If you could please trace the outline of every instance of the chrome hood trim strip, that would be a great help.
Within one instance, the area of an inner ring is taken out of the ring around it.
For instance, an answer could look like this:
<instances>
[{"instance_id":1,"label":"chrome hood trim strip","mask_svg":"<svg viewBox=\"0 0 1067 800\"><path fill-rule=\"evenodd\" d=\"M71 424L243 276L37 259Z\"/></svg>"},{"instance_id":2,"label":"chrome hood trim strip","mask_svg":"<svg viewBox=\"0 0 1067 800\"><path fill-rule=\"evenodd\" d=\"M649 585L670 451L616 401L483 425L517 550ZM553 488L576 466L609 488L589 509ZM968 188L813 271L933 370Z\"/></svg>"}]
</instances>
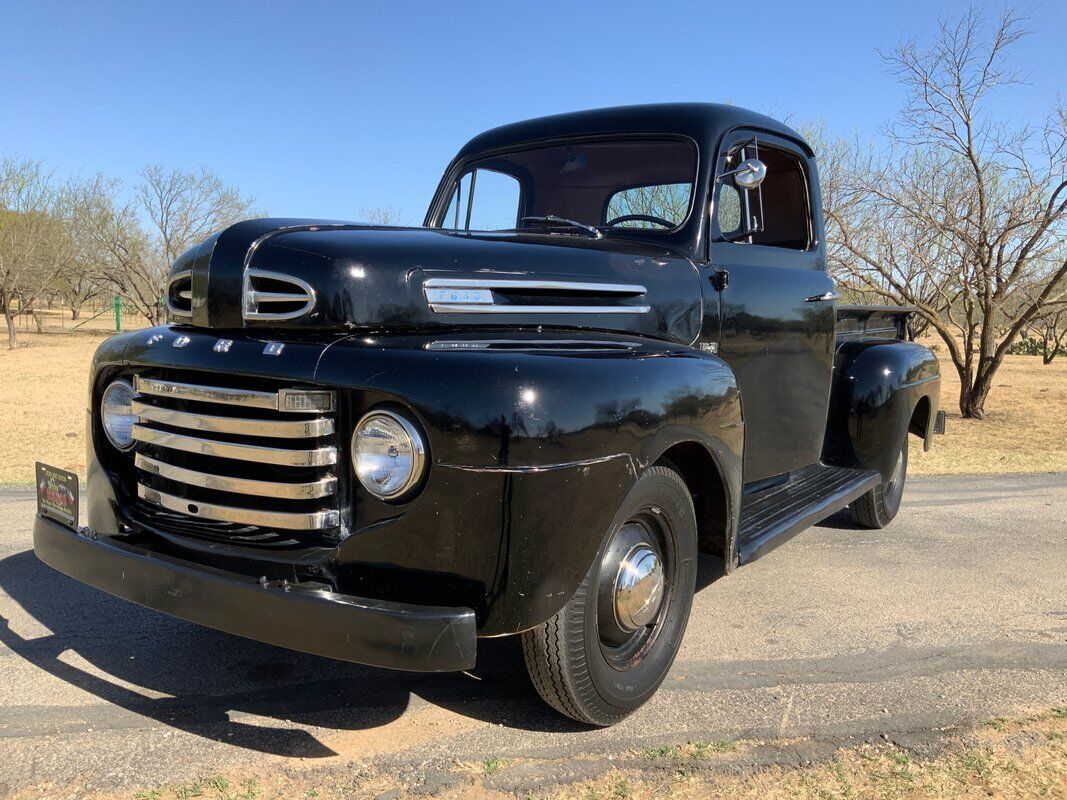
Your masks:
<instances>
[{"instance_id":1,"label":"chrome hood trim strip","mask_svg":"<svg viewBox=\"0 0 1067 800\"><path fill-rule=\"evenodd\" d=\"M649 313L650 305L582 305L578 304L528 305L502 303L494 292L553 291L573 294L575 300L607 297L611 299L644 296L648 291L643 285L538 279L486 278L469 279L459 278L429 278L423 284L423 291L432 311L441 314L465 313L476 314L642 314Z\"/></svg>"}]
</instances>

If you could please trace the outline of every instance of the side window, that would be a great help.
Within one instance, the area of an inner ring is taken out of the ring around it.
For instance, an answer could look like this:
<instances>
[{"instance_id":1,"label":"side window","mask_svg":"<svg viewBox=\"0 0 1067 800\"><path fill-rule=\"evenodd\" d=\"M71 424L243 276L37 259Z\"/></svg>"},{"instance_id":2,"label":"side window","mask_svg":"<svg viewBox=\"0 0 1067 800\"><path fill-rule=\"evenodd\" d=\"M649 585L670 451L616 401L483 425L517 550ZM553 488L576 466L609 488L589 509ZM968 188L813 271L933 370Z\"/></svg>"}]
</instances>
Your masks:
<instances>
[{"instance_id":1,"label":"side window","mask_svg":"<svg viewBox=\"0 0 1067 800\"><path fill-rule=\"evenodd\" d=\"M449 203L448 209L441 223L441 227L463 230L494 230L511 229L517 226L521 196L520 183L513 177L503 173L485 169L476 169L464 174L460 179Z\"/></svg>"},{"instance_id":2,"label":"side window","mask_svg":"<svg viewBox=\"0 0 1067 800\"><path fill-rule=\"evenodd\" d=\"M750 141L730 154L726 162L726 170L735 169L745 158L758 158L766 166L766 175L760 187L745 190L728 178L719 182L716 206L716 219L721 235L732 241L801 250L811 247L811 213L807 176L802 161L786 151Z\"/></svg>"},{"instance_id":3,"label":"side window","mask_svg":"<svg viewBox=\"0 0 1067 800\"><path fill-rule=\"evenodd\" d=\"M610 197L601 224L609 224L616 220L622 220L612 227L668 230L676 227L687 218L692 192L692 183L676 183L633 187L616 192Z\"/></svg>"}]
</instances>

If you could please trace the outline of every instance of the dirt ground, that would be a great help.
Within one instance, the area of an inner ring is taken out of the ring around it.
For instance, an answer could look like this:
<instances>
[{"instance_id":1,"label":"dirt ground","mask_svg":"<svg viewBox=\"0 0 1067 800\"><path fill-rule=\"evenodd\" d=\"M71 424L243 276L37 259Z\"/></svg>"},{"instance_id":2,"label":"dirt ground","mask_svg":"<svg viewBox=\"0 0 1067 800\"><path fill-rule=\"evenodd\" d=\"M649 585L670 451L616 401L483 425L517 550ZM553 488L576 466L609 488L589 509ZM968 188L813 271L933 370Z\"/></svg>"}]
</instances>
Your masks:
<instances>
[{"instance_id":1,"label":"dirt ground","mask_svg":"<svg viewBox=\"0 0 1067 800\"><path fill-rule=\"evenodd\" d=\"M50 318L45 335L21 329L18 350L0 349L0 408L6 409L0 429L0 485L28 485L34 481L34 462L40 460L84 474L84 431L88 373L93 352L114 320L102 317L72 332L71 323L58 316ZM1009 356L997 376L995 388L987 403L988 419L981 421L962 420L957 409L958 379L942 348L937 354L942 360L942 406L948 413L947 433L928 454L912 447L911 474L975 474L1067 471L1067 357L1045 367L1037 357Z\"/></svg>"},{"instance_id":2,"label":"dirt ground","mask_svg":"<svg viewBox=\"0 0 1067 800\"><path fill-rule=\"evenodd\" d=\"M970 731L952 733L917 747L887 742L865 743L819 755L797 742L741 740L696 741L556 763L537 759L491 759L477 762L457 760L433 789L433 796L449 800L651 800L656 797L689 800L722 797L762 800L823 800L827 798L944 799L997 797L1004 800L1067 796L1067 708L1055 708L1014 719L989 719ZM347 775L325 775L312 770L292 769L207 775L186 784L145 788L132 794L135 800L280 800L284 798L372 798L398 800L425 795L398 787L397 776L390 771L371 768ZM554 787L550 782L530 791L528 776L534 772L562 779ZM130 795L98 794L93 800L116 800ZM597 776L571 781L577 775Z\"/></svg>"},{"instance_id":3,"label":"dirt ground","mask_svg":"<svg viewBox=\"0 0 1067 800\"><path fill-rule=\"evenodd\" d=\"M937 439L930 453L921 454L916 447L908 470L914 474L981 474L1067 471L1067 358L1061 356L1049 365L1043 365L1039 356L1007 356L995 379L995 383L986 405L987 419L979 421L962 419L958 410L959 378L942 346L930 341L941 362L941 406L947 413L946 435Z\"/></svg>"}]
</instances>

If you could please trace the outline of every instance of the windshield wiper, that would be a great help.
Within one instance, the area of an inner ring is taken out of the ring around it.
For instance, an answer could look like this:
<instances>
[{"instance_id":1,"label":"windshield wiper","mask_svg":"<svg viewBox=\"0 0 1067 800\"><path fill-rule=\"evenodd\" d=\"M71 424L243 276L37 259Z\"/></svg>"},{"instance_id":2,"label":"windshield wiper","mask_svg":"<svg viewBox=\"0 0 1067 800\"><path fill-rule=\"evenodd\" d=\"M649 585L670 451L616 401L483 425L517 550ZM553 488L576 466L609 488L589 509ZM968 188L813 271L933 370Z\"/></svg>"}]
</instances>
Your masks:
<instances>
[{"instance_id":1,"label":"windshield wiper","mask_svg":"<svg viewBox=\"0 0 1067 800\"><path fill-rule=\"evenodd\" d=\"M592 235L593 237L598 239L603 237L603 233L595 226L564 218L552 214L544 216L526 216L521 218L520 222L534 222L542 225L557 226L563 226L580 229Z\"/></svg>"}]
</instances>

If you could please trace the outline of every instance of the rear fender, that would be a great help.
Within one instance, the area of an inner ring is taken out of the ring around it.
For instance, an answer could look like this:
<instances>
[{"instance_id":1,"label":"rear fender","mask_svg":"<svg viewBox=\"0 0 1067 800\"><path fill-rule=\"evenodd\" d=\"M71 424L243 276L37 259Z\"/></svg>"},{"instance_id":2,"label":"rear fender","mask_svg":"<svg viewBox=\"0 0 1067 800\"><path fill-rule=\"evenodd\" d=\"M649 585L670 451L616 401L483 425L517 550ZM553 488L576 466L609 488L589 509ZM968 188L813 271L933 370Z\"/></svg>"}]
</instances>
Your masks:
<instances>
[{"instance_id":1,"label":"rear fender","mask_svg":"<svg viewBox=\"0 0 1067 800\"><path fill-rule=\"evenodd\" d=\"M934 419L938 408L940 379L937 359L928 348L911 342L893 341L857 341L841 343L836 354L834 376L823 458L824 463L839 466L878 470L886 481L891 476L899 449L909 431L923 437L925 448L929 449Z\"/></svg>"}]
</instances>

